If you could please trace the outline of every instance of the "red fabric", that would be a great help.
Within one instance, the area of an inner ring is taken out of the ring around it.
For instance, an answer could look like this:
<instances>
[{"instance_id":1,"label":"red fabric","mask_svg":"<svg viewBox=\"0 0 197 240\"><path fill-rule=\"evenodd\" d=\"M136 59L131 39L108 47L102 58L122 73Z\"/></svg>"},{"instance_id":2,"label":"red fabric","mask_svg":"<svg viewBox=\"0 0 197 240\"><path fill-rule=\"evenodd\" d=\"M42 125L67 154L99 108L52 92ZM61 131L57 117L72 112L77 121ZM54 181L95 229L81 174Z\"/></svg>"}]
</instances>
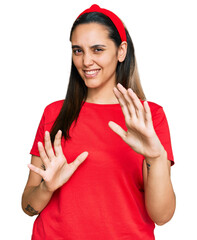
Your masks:
<instances>
[{"instance_id":1,"label":"red fabric","mask_svg":"<svg viewBox=\"0 0 197 240\"><path fill-rule=\"evenodd\" d=\"M87 159L82 163L66 184L65 184L54 193L49 203L36 219L34 224L32 240L58 240L62 239L67 240L129 240L133 239L138 240L154 240L154 223L149 217L145 208L144 199L144 193L142 168L143 164L143 156L134 152L120 137L109 128L108 123L111 120L118 124L126 131L126 127L123 113L119 104L97 104L85 102L80 112L76 126L72 125L70 131L71 139L66 141L62 137L62 148L68 163L74 161L79 154L85 151L89 152ZM168 154L168 159L173 162L173 157L167 120L162 107L154 103L149 102L152 114L153 122L156 132L161 142L164 146ZM43 141L45 131L50 130L63 104L63 100L48 105L45 109L39 125L33 146L30 153L39 156L37 145L37 141Z\"/></svg>"},{"instance_id":2,"label":"red fabric","mask_svg":"<svg viewBox=\"0 0 197 240\"><path fill-rule=\"evenodd\" d=\"M124 26L122 22L117 15L116 15L112 12L106 9L102 8L101 8L97 5L96 4L92 5L89 9L84 10L77 18L77 19L82 15L86 13L93 12L98 12L102 13L110 18L116 27L118 31L121 38L122 42L125 41L127 41L126 34L126 32Z\"/></svg>"}]
</instances>

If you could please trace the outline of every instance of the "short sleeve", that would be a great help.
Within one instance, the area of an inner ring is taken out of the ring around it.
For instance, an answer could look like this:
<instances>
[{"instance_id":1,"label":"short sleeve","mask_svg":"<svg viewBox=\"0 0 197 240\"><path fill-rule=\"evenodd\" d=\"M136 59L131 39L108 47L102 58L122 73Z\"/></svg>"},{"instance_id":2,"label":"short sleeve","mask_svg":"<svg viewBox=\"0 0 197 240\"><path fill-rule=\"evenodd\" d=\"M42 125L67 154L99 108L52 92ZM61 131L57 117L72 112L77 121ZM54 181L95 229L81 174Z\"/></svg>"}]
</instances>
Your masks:
<instances>
[{"instance_id":1,"label":"short sleeve","mask_svg":"<svg viewBox=\"0 0 197 240\"><path fill-rule=\"evenodd\" d=\"M169 127L165 113L162 107L160 107L156 110L155 114L152 115L153 125L156 133L160 141L167 153L168 160L172 161L171 162L171 165L174 165L174 158L172 149L170 132Z\"/></svg>"},{"instance_id":2,"label":"short sleeve","mask_svg":"<svg viewBox=\"0 0 197 240\"><path fill-rule=\"evenodd\" d=\"M38 145L37 147L39 141L43 143L44 143L44 139L45 125L45 111L44 111L39 124L35 137L32 148L30 152L30 154L38 156L40 156L38 149Z\"/></svg>"},{"instance_id":3,"label":"short sleeve","mask_svg":"<svg viewBox=\"0 0 197 240\"><path fill-rule=\"evenodd\" d=\"M30 152L30 154L35 155L40 157L40 155L38 149L38 142L42 142L44 145L44 137L45 131L49 131L50 132L56 119L59 114L63 104L64 100L58 100L60 101L56 101L46 106L42 115L35 137L32 148Z\"/></svg>"}]
</instances>

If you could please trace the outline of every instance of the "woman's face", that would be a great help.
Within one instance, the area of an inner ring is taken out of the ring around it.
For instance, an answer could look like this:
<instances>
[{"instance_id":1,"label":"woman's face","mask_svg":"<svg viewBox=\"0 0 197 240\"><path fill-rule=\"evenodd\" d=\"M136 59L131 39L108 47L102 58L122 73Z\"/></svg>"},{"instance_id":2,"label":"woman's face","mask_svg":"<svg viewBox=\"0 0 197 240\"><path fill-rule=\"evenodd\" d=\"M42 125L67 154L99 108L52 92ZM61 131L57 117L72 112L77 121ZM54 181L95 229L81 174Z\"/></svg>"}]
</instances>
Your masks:
<instances>
[{"instance_id":1,"label":"woman's face","mask_svg":"<svg viewBox=\"0 0 197 240\"><path fill-rule=\"evenodd\" d=\"M95 23L89 23L87 24L81 24L76 27L72 34L71 42L72 44L72 56L73 62L83 80L88 88L97 88L105 86L109 86L110 87L115 86L116 72L116 68L118 60L118 49L113 41L109 39L108 32L107 28L101 24Z\"/></svg>"}]
</instances>

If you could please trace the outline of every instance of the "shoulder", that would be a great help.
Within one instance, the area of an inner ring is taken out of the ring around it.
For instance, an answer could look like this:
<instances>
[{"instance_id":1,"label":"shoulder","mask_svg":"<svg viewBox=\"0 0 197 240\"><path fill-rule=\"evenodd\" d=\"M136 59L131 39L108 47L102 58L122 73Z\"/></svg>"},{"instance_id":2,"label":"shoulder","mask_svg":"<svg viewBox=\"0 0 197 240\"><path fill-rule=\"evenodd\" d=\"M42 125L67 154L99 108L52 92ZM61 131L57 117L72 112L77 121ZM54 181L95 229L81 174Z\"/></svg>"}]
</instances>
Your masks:
<instances>
[{"instance_id":1,"label":"shoulder","mask_svg":"<svg viewBox=\"0 0 197 240\"><path fill-rule=\"evenodd\" d=\"M157 104L153 102L149 102L148 100L148 102L151 112L153 124L156 128L157 127L161 126L166 125L168 124L167 122L167 118L164 110L163 107L158 104Z\"/></svg>"},{"instance_id":2,"label":"shoulder","mask_svg":"<svg viewBox=\"0 0 197 240\"><path fill-rule=\"evenodd\" d=\"M147 101L150 108L151 113L154 126L155 125L160 124L164 119L165 121L166 116L162 106L154 102L148 101ZM143 100L142 103L144 102Z\"/></svg>"},{"instance_id":3,"label":"shoulder","mask_svg":"<svg viewBox=\"0 0 197 240\"><path fill-rule=\"evenodd\" d=\"M149 106L152 114L153 115L157 114L158 112L162 112L163 111L163 107L160 105L154 102L148 101Z\"/></svg>"},{"instance_id":4,"label":"shoulder","mask_svg":"<svg viewBox=\"0 0 197 240\"><path fill-rule=\"evenodd\" d=\"M50 110L54 110L58 108L58 109L62 107L64 100L57 100L59 101L55 101L49 104L45 107L45 110L49 111Z\"/></svg>"},{"instance_id":5,"label":"shoulder","mask_svg":"<svg viewBox=\"0 0 197 240\"><path fill-rule=\"evenodd\" d=\"M163 107L160 105L154 102L148 101L147 101L151 111L152 115L154 115L158 112L163 111ZM141 100L142 104L144 103L144 100Z\"/></svg>"},{"instance_id":6,"label":"shoulder","mask_svg":"<svg viewBox=\"0 0 197 240\"><path fill-rule=\"evenodd\" d=\"M63 105L64 101L65 100L57 100L59 101L55 101L49 104L45 107L44 112L45 117L50 118L54 118L52 117L56 118L60 111Z\"/></svg>"}]
</instances>

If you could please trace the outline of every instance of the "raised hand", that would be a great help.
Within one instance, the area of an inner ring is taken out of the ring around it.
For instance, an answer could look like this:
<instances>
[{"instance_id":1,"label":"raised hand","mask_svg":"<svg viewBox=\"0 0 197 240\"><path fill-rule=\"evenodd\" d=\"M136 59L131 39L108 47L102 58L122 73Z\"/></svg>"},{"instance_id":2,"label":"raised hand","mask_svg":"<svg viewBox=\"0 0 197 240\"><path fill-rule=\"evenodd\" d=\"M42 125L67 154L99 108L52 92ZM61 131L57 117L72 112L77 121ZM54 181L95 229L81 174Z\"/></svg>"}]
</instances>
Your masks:
<instances>
[{"instance_id":1,"label":"raised hand","mask_svg":"<svg viewBox=\"0 0 197 240\"><path fill-rule=\"evenodd\" d=\"M88 152L84 152L79 155L72 163L68 164L66 159L63 153L61 145L61 139L62 133L60 129L55 136L54 144L54 148L55 152L53 150L50 138L50 134L46 130L44 140L45 148L41 142L38 142L38 148L40 155L41 160L42 160L45 167L45 171L31 164L28 165L29 169L40 175L43 178L46 189L53 192L67 182L72 175L81 163L87 158L88 154Z\"/></svg>"},{"instance_id":2,"label":"raised hand","mask_svg":"<svg viewBox=\"0 0 197 240\"><path fill-rule=\"evenodd\" d=\"M122 129L119 125L111 121L108 123L109 127L123 139L133 150L142 155L146 158L158 158L164 149L156 134L153 126L151 112L147 101L145 101L143 106L141 102L137 96L130 87L127 91L121 84L117 84L117 88L114 86L114 93L119 102L123 112L127 129L127 132Z\"/></svg>"}]
</instances>

